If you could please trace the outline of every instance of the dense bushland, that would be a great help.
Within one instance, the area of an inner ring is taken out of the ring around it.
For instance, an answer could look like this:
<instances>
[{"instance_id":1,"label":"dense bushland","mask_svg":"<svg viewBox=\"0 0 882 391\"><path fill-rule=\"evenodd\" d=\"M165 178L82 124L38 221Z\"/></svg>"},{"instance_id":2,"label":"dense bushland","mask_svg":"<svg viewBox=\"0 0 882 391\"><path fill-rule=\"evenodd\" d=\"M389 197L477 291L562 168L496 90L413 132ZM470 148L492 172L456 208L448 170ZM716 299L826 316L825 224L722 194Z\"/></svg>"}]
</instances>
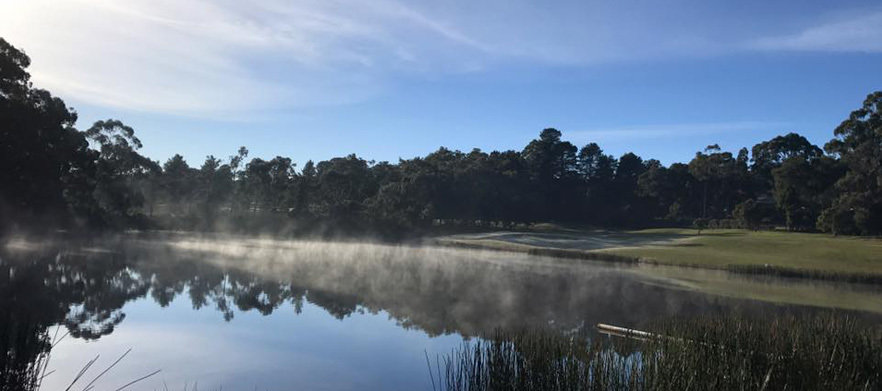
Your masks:
<instances>
[{"instance_id":1,"label":"dense bushland","mask_svg":"<svg viewBox=\"0 0 882 391\"><path fill-rule=\"evenodd\" d=\"M279 156L269 160L249 157L245 146L226 159L210 156L194 167L178 154L161 164L138 153L141 143L132 128L117 120L98 121L84 131L76 128L77 113L60 99L31 85L27 69L30 59L0 37L0 228L151 228L291 232L416 233L441 227L491 226L505 228L526 223L548 221L606 227L676 225L757 228L780 226L793 230L872 235L882 233L882 92L874 92L834 130L834 138L821 149L794 132L731 153L714 144L697 153L690 162L667 165L629 153L614 158L592 142L580 148L562 139L560 130L546 129L520 151L457 151L441 148L427 156L393 162L372 162L352 154L316 163L309 161L298 169L291 158Z\"/></svg>"}]
</instances>

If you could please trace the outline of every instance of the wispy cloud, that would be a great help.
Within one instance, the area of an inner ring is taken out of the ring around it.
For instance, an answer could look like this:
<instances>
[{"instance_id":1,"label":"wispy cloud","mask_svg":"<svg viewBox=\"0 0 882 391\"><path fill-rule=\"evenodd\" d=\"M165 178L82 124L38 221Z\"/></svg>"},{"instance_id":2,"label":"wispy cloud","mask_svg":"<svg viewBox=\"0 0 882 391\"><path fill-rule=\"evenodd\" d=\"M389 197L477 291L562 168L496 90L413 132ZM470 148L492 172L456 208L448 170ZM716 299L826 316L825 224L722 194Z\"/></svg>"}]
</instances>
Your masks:
<instances>
[{"instance_id":1,"label":"wispy cloud","mask_svg":"<svg viewBox=\"0 0 882 391\"><path fill-rule=\"evenodd\" d=\"M840 52L882 52L882 10L877 9L866 13L842 17L814 26L809 27L796 33L764 38L752 42L751 46L758 49L767 50L829 51Z\"/></svg>"},{"instance_id":2,"label":"wispy cloud","mask_svg":"<svg viewBox=\"0 0 882 391\"><path fill-rule=\"evenodd\" d=\"M341 0L259 0L248 2L229 0L68 0L0 1L0 34L33 57L32 73L37 84L74 101L125 109L192 115L243 112L260 108L277 108L357 102L382 93L400 77L488 71L511 64L586 66L591 64L669 58L692 58L759 50L839 50L882 51L882 11L813 25L796 24L795 31L783 31L770 21L747 32L729 15L704 15L709 8L704 2L684 0L675 5L640 2L566 1L553 4L523 0L450 1L398 0L349 1Z\"/></svg>"},{"instance_id":3,"label":"wispy cloud","mask_svg":"<svg viewBox=\"0 0 882 391\"><path fill-rule=\"evenodd\" d=\"M346 3L330 0L292 3L270 0L250 4L201 0L185 2L165 0L120 2L105 0L60 2L44 0L0 4L0 34L33 56L32 73L37 84L62 95L92 104L129 109L193 114L268 107L317 105L357 101L382 90L382 74L390 69L416 72L426 67L436 67L443 71L456 71L457 63L445 60L439 50L446 46L464 47L479 54L487 48L438 21L431 20L400 4L390 2Z\"/></svg>"},{"instance_id":4,"label":"wispy cloud","mask_svg":"<svg viewBox=\"0 0 882 391\"><path fill-rule=\"evenodd\" d=\"M732 122L692 123L670 124L642 125L626 127L610 128L600 128L567 132L568 137L582 141L594 141L598 142L609 141L642 140L660 138L670 139L675 138L687 138L706 135L739 132L760 132L772 130L779 130L787 128L790 124L786 122L772 121L735 121Z\"/></svg>"}]
</instances>

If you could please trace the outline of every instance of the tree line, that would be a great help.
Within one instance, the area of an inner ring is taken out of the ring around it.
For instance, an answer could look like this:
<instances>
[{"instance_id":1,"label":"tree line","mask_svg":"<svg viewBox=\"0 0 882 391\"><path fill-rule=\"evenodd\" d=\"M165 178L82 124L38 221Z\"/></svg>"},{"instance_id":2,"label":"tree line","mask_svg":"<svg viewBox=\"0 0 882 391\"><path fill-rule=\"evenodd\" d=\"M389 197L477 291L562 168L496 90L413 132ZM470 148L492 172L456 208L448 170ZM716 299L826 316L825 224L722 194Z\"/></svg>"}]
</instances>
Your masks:
<instances>
[{"instance_id":1,"label":"tree line","mask_svg":"<svg viewBox=\"0 0 882 391\"><path fill-rule=\"evenodd\" d=\"M463 152L442 147L426 156L400 160L396 163L369 161L352 154L297 167L291 158L279 156L269 160L249 157L245 146L224 159L213 156L193 165L178 154L161 164L138 153L142 145L132 128L117 120L98 121L86 130L76 129L77 113L56 96L32 86L27 69L31 59L0 37L0 213L6 229L28 226L74 228L145 228L273 230L307 231L319 228L330 231L412 233L442 227L490 226L502 228L547 221L603 227L633 227L687 225L757 229L781 226L789 230L830 232L836 234L875 235L882 233L882 92L874 92L833 131L833 138L821 148L797 133L784 134L733 153L710 144L687 162L668 165L630 153L617 157L605 153L595 142L578 148L554 128L545 129L521 150Z\"/></svg>"}]
</instances>

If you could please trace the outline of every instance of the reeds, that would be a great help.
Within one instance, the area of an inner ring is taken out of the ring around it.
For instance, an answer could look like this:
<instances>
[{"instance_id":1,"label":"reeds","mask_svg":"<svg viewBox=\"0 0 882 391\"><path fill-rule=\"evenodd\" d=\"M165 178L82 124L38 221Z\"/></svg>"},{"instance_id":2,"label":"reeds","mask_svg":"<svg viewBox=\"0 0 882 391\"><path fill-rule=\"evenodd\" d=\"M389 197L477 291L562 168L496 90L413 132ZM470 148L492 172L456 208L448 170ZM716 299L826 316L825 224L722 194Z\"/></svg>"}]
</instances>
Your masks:
<instances>
[{"instance_id":1,"label":"reeds","mask_svg":"<svg viewBox=\"0 0 882 391\"><path fill-rule=\"evenodd\" d=\"M657 336L643 341L624 338L596 339L565 337L545 332L497 333L493 338L466 344L445 357L437 359L432 380L443 390L748 390L877 390L882 388L882 338L878 326L863 325L851 318L825 315L810 317L784 316L771 319L748 318L733 316L670 320L648 327Z\"/></svg>"},{"instance_id":2,"label":"reeds","mask_svg":"<svg viewBox=\"0 0 882 391\"><path fill-rule=\"evenodd\" d=\"M11 320L5 316L0 324L0 391L13 390L37 390L45 373L48 358L48 353L52 343L51 337L45 328L30 322Z\"/></svg>"}]
</instances>

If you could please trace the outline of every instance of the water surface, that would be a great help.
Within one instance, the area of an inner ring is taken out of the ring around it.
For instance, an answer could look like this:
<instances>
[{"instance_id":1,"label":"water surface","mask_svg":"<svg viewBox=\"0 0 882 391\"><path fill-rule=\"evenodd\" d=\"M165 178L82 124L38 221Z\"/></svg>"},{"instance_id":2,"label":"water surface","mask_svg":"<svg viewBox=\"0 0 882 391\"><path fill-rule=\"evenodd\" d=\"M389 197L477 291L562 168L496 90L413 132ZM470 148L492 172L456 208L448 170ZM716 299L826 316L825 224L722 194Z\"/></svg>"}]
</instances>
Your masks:
<instances>
[{"instance_id":1,"label":"water surface","mask_svg":"<svg viewBox=\"0 0 882 391\"><path fill-rule=\"evenodd\" d=\"M751 277L684 269L639 267L528 256L523 254L359 243L339 243L175 234L139 234L80 241L9 241L3 248L0 314L8 324L28 325L12 333L20 340L28 333L71 333L52 348L49 368L56 370L44 380L45 389L64 389L87 361L100 354L96 367L103 369L129 348L133 351L97 383L100 389L111 389L158 369L162 372L138 384L137 389L178 389L198 383L199 389L431 389L425 361L447 353L466 339L486 336L498 329L544 328L563 333L593 334L593 326L599 322L638 328L660 318L741 311L754 314L821 311L812 298L811 292L861 305L838 305L835 300L819 304L854 309L847 314L877 321L882 310L882 292L873 287ZM755 292L771 291L767 298Z\"/></svg>"}]
</instances>

